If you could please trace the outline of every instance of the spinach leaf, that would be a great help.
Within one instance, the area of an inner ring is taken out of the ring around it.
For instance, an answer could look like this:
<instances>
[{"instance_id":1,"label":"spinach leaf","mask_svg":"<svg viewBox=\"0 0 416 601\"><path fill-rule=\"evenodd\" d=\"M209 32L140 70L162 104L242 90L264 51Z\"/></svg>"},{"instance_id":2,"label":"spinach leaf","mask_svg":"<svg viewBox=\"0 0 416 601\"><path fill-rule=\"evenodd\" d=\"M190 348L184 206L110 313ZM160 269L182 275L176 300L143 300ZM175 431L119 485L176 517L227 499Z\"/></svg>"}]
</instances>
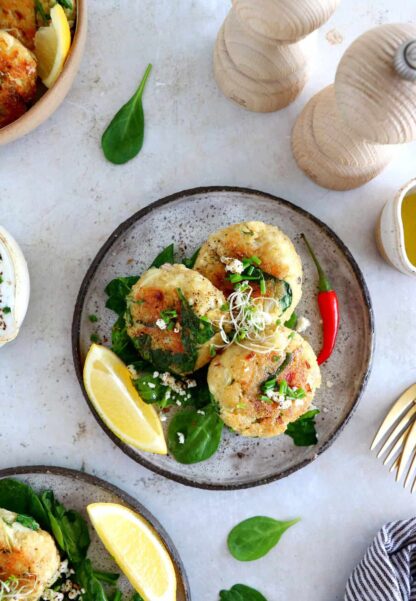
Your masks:
<instances>
[{"instance_id":1,"label":"spinach leaf","mask_svg":"<svg viewBox=\"0 0 416 601\"><path fill-rule=\"evenodd\" d=\"M318 440L315 425L315 416L320 413L319 409L314 409L307 412L295 421L289 424L285 432L285 434L292 438L296 446L311 446L317 444Z\"/></svg>"},{"instance_id":2,"label":"spinach leaf","mask_svg":"<svg viewBox=\"0 0 416 601\"><path fill-rule=\"evenodd\" d=\"M167 263L172 264L175 262L174 257L174 244L172 243L160 252L157 256L153 261L150 267L154 267L159 268L163 265Z\"/></svg>"},{"instance_id":3,"label":"spinach leaf","mask_svg":"<svg viewBox=\"0 0 416 601\"><path fill-rule=\"evenodd\" d=\"M145 124L142 98L146 83L152 67L149 63L142 80L136 92L133 96L117 113L107 128L102 137L102 147L105 157L111 162L115 164L124 164L136 156L140 151L143 145Z\"/></svg>"},{"instance_id":4,"label":"spinach leaf","mask_svg":"<svg viewBox=\"0 0 416 601\"><path fill-rule=\"evenodd\" d=\"M139 376L132 381L142 399L149 404L157 403L161 409L176 404L184 406L190 405L195 407L200 408L210 403L210 395L207 382L207 369L202 370L202 373L198 373L193 376L197 382L196 386L189 388L183 382L183 388L186 392L186 395L180 394L163 383L159 377L154 377L153 372L147 371L149 366L143 362L144 368L137 367L137 361L134 365ZM175 376L176 383L180 384L184 381L177 376Z\"/></svg>"},{"instance_id":5,"label":"spinach leaf","mask_svg":"<svg viewBox=\"0 0 416 601\"><path fill-rule=\"evenodd\" d=\"M19 514L32 517L41 527L46 529L49 523L47 514L40 500L31 487L17 480L7 478L0 480L0 507Z\"/></svg>"},{"instance_id":6,"label":"spinach leaf","mask_svg":"<svg viewBox=\"0 0 416 601\"><path fill-rule=\"evenodd\" d=\"M75 580L85 592L82 595L82 601L109 601L103 584L102 573L98 572L94 572L90 559L85 559L75 567ZM115 582L111 582L112 585Z\"/></svg>"},{"instance_id":7,"label":"spinach leaf","mask_svg":"<svg viewBox=\"0 0 416 601\"><path fill-rule=\"evenodd\" d=\"M274 289L275 287L274 297L279 299L279 303L282 311L283 312L291 306L293 299L293 294L292 289L290 285L287 281L274 278Z\"/></svg>"},{"instance_id":8,"label":"spinach leaf","mask_svg":"<svg viewBox=\"0 0 416 601\"><path fill-rule=\"evenodd\" d=\"M23 526L30 529L35 531L39 530L40 526L39 525L32 517L22 514L18 514L16 518L16 522L20 523Z\"/></svg>"},{"instance_id":9,"label":"spinach leaf","mask_svg":"<svg viewBox=\"0 0 416 601\"><path fill-rule=\"evenodd\" d=\"M254 589L245 585L241 584L236 584L228 591L224 590L220 591L220 601L267 601L267 599L260 593Z\"/></svg>"},{"instance_id":10,"label":"spinach leaf","mask_svg":"<svg viewBox=\"0 0 416 601\"><path fill-rule=\"evenodd\" d=\"M187 408L175 414L170 423L168 431L168 449L178 462L185 464L197 463L208 459L216 452L220 444L223 427L223 423L213 405L209 405L198 411L194 408Z\"/></svg>"},{"instance_id":11,"label":"spinach leaf","mask_svg":"<svg viewBox=\"0 0 416 601\"><path fill-rule=\"evenodd\" d=\"M200 252L200 248L198 248L193 255L189 258L184 258L182 262L187 268L192 269L193 269L199 253Z\"/></svg>"},{"instance_id":12,"label":"spinach leaf","mask_svg":"<svg viewBox=\"0 0 416 601\"><path fill-rule=\"evenodd\" d=\"M298 317L296 313L294 311L291 316L284 324L284 326L290 329L295 329L297 325L298 321Z\"/></svg>"},{"instance_id":13,"label":"spinach leaf","mask_svg":"<svg viewBox=\"0 0 416 601\"><path fill-rule=\"evenodd\" d=\"M259 559L268 553L279 541L284 532L300 520L296 519L289 521L279 521L269 517L260 516L256 516L243 521L234 527L230 532L228 536L227 542L230 553L236 559L240 561L251 561Z\"/></svg>"},{"instance_id":14,"label":"spinach leaf","mask_svg":"<svg viewBox=\"0 0 416 601\"><path fill-rule=\"evenodd\" d=\"M82 561L86 556L90 543L90 539L87 524L80 514L72 510L66 510L64 506L56 500L52 491L45 491L40 497L49 519L50 528L58 545L72 563L76 564Z\"/></svg>"},{"instance_id":15,"label":"spinach leaf","mask_svg":"<svg viewBox=\"0 0 416 601\"><path fill-rule=\"evenodd\" d=\"M141 356L159 371L171 371L178 374L191 372L194 368L196 360L196 356L192 354L180 353L176 353L166 350L152 347L152 339L148 334L144 334L136 338L132 339L133 345L139 352Z\"/></svg>"},{"instance_id":16,"label":"spinach leaf","mask_svg":"<svg viewBox=\"0 0 416 601\"><path fill-rule=\"evenodd\" d=\"M181 307L182 342L186 351L192 353L196 353L198 345L202 345L213 337L215 333L214 329L211 323L208 319L201 318L195 314L187 300L180 289L176 289L180 300Z\"/></svg>"},{"instance_id":17,"label":"spinach leaf","mask_svg":"<svg viewBox=\"0 0 416 601\"><path fill-rule=\"evenodd\" d=\"M114 278L106 287L105 291L109 298L107 300L106 307L116 312L119 316L123 316L127 308L127 297L135 283L139 280L139 276L129 276L125 277Z\"/></svg>"},{"instance_id":18,"label":"spinach leaf","mask_svg":"<svg viewBox=\"0 0 416 601\"><path fill-rule=\"evenodd\" d=\"M112 328L112 333L111 337L112 343L112 351L119 356L122 361L127 365L131 364L137 360L137 352L131 339L127 333L126 322L124 317L120 316L114 324Z\"/></svg>"}]
</instances>

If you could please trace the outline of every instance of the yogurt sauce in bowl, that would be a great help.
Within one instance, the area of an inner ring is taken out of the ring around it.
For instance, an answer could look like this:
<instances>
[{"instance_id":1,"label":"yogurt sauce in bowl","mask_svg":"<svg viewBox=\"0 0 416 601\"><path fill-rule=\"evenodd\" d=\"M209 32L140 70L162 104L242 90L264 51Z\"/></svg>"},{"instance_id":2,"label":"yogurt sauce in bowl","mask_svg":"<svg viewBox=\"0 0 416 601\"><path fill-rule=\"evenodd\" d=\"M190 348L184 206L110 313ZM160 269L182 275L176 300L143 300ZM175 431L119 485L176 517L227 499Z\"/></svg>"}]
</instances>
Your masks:
<instances>
[{"instance_id":1,"label":"yogurt sauce in bowl","mask_svg":"<svg viewBox=\"0 0 416 601\"><path fill-rule=\"evenodd\" d=\"M0 347L14 339L18 334L26 313L28 307L30 292L30 283L28 270L26 261L20 248L15 240L4 228L0 226Z\"/></svg>"}]
</instances>

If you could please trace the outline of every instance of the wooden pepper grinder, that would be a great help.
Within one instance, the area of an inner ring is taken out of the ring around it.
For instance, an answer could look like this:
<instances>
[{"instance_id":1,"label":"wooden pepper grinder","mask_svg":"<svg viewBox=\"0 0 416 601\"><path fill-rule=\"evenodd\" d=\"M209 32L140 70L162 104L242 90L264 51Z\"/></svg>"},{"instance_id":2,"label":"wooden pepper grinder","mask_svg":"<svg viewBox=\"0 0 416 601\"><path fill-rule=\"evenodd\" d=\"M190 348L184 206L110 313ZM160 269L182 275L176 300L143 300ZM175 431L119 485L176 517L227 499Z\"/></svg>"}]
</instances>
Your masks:
<instances>
[{"instance_id":1,"label":"wooden pepper grinder","mask_svg":"<svg viewBox=\"0 0 416 601\"><path fill-rule=\"evenodd\" d=\"M295 124L292 135L292 146L295 159L306 175L321 186L335 190L348 190L364 184L379 174L392 158L396 145L416 140L416 26L411 24L389 24L377 27L363 34L347 49L338 67L334 83L314 96L306 106Z\"/></svg>"},{"instance_id":2,"label":"wooden pepper grinder","mask_svg":"<svg viewBox=\"0 0 416 601\"><path fill-rule=\"evenodd\" d=\"M310 57L313 52L314 37L309 35L329 19L335 10L340 0L233 0L233 6L225 20L218 35L214 51L214 72L218 85L226 96L248 110L260 112L270 112L284 108L296 98L303 88L309 76Z\"/></svg>"}]
</instances>

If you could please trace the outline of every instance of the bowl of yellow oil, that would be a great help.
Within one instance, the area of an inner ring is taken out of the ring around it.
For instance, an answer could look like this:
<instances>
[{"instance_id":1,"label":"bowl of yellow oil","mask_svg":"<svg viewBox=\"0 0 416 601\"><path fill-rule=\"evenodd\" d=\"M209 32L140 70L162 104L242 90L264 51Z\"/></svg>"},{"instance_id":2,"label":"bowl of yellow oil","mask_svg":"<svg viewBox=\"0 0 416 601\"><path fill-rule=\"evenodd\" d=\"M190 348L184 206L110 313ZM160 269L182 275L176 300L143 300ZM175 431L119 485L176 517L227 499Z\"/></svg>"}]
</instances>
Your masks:
<instances>
[{"instance_id":1,"label":"bowl of yellow oil","mask_svg":"<svg viewBox=\"0 0 416 601\"><path fill-rule=\"evenodd\" d=\"M376 229L376 239L379 250L382 256L394 267L406 275L411 275L416 276L416 177L401 188L396 196L387 202L382 211Z\"/></svg>"}]
</instances>

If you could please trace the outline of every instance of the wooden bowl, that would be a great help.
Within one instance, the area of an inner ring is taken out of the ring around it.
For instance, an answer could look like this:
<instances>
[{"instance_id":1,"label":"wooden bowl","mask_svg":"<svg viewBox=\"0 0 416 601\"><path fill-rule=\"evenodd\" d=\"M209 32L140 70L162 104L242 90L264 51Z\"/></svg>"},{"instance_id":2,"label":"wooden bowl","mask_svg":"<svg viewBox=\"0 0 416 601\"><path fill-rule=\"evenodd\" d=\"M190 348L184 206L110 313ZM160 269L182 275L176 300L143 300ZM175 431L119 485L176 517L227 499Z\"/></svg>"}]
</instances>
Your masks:
<instances>
[{"instance_id":1,"label":"wooden bowl","mask_svg":"<svg viewBox=\"0 0 416 601\"><path fill-rule=\"evenodd\" d=\"M387 202L382 211L376 227L376 242L380 253L387 262L401 272L407 275L416 276L416 267L409 261L406 250L402 217L402 204L403 200L409 192L416 191L416 177L402 187L396 195Z\"/></svg>"},{"instance_id":2,"label":"wooden bowl","mask_svg":"<svg viewBox=\"0 0 416 601\"><path fill-rule=\"evenodd\" d=\"M63 101L70 89L77 73L83 54L85 46L87 31L87 15L86 0L78 0L77 5L77 18L75 32L72 42L71 48L62 72L55 84L42 95L29 110L14 122L0 129L0 145L3 145L22 137L35 129L53 114Z\"/></svg>"}]
</instances>

